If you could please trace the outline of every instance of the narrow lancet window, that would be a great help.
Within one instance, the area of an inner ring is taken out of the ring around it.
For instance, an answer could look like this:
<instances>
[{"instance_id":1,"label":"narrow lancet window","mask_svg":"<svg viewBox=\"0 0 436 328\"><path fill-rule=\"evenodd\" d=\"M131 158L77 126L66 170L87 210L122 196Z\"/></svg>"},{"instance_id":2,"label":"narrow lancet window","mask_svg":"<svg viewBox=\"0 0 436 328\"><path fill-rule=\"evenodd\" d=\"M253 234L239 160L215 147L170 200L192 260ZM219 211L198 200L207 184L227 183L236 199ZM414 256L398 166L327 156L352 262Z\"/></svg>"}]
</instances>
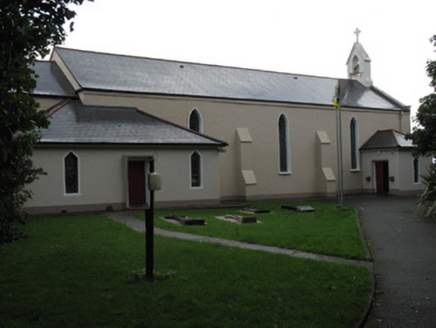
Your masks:
<instances>
[{"instance_id":1,"label":"narrow lancet window","mask_svg":"<svg viewBox=\"0 0 436 328\"><path fill-rule=\"evenodd\" d=\"M201 164L201 158L200 154L196 151L194 151L191 155L190 160L191 180L191 187L196 188L201 187L202 185Z\"/></svg>"},{"instance_id":2,"label":"narrow lancet window","mask_svg":"<svg viewBox=\"0 0 436 328\"><path fill-rule=\"evenodd\" d=\"M289 144L289 133L288 122L286 117L283 113L279 119L278 125L279 143L279 159L280 163L279 167L280 173L286 173L290 172L290 167Z\"/></svg>"},{"instance_id":3,"label":"narrow lancet window","mask_svg":"<svg viewBox=\"0 0 436 328\"><path fill-rule=\"evenodd\" d=\"M201 116L198 110L197 109L193 109L189 117L189 129L193 130L197 132L202 132L202 123Z\"/></svg>"},{"instance_id":4,"label":"narrow lancet window","mask_svg":"<svg viewBox=\"0 0 436 328\"><path fill-rule=\"evenodd\" d=\"M359 162L360 161L359 154L359 148L358 144L359 138L359 132L357 120L353 118L350 123L350 142L351 164L351 169L354 170L359 170Z\"/></svg>"},{"instance_id":5,"label":"narrow lancet window","mask_svg":"<svg viewBox=\"0 0 436 328\"><path fill-rule=\"evenodd\" d=\"M353 61L353 73L356 74L360 73L360 67L359 60L357 56L354 56Z\"/></svg>"},{"instance_id":6,"label":"narrow lancet window","mask_svg":"<svg viewBox=\"0 0 436 328\"><path fill-rule=\"evenodd\" d=\"M79 186L78 157L71 151L64 159L64 169L65 191L66 194L75 194L79 193Z\"/></svg>"}]
</instances>

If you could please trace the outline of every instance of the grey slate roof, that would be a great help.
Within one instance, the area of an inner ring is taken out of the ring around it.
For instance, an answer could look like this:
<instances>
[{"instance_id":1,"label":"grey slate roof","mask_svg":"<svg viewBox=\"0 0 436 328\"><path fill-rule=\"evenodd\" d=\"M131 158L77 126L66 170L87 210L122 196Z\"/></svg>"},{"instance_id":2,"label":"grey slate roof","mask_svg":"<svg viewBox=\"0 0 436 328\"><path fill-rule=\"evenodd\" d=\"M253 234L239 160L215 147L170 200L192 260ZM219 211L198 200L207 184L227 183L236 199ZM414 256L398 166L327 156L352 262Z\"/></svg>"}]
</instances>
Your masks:
<instances>
[{"instance_id":1,"label":"grey slate roof","mask_svg":"<svg viewBox=\"0 0 436 328\"><path fill-rule=\"evenodd\" d=\"M338 79L228 67L127 56L99 53L61 48L55 50L80 86L84 89L169 95L205 97L231 99L311 104L333 106L333 98ZM408 110L404 105L374 87L367 88L358 82L351 80L343 80L341 106L395 110Z\"/></svg>"},{"instance_id":2,"label":"grey slate roof","mask_svg":"<svg viewBox=\"0 0 436 328\"><path fill-rule=\"evenodd\" d=\"M362 146L359 150L372 150L395 149L400 149L413 148L414 146L412 140L406 140L404 134L400 132L393 130L379 130L370 138Z\"/></svg>"},{"instance_id":3,"label":"grey slate roof","mask_svg":"<svg viewBox=\"0 0 436 328\"><path fill-rule=\"evenodd\" d=\"M42 61L37 61L32 68L38 76L37 79L37 86L32 92L33 95L40 96L49 96L70 97L75 97L75 92L73 88L61 70L56 63L52 62Z\"/></svg>"},{"instance_id":4,"label":"grey slate roof","mask_svg":"<svg viewBox=\"0 0 436 328\"><path fill-rule=\"evenodd\" d=\"M227 145L226 143L191 131L141 112L134 108L90 106L85 106L78 100L67 100L52 108L50 118L51 123L49 128L41 131L41 144L54 143L112 144L160 145L188 145L222 147Z\"/></svg>"}]
</instances>

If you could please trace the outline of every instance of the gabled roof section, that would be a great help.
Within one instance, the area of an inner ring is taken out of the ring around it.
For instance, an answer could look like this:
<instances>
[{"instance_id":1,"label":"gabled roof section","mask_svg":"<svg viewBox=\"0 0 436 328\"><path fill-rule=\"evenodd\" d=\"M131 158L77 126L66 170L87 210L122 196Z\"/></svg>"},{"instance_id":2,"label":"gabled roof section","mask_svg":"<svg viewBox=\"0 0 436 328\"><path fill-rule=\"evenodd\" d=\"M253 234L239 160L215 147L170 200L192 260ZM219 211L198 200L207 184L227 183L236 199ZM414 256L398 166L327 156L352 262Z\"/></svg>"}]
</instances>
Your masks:
<instances>
[{"instance_id":1,"label":"gabled roof section","mask_svg":"<svg viewBox=\"0 0 436 328\"><path fill-rule=\"evenodd\" d=\"M359 150L373 150L396 149L402 149L413 148L414 146L411 140L406 140L405 134L394 130L379 130L371 137L362 146Z\"/></svg>"},{"instance_id":2,"label":"gabled roof section","mask_svg":"<svg viewBox=\"0 0 436 328\"><path fill-rule=\"evenodd\" d=\"M45 61L36 61L32 68L37 76L37 84L36 88L32 91L32 95L39 96L47 96L70 97L75 97L75 92L73 88L61 70L55 62Z\"/></svg>"},{"instance_id":3,"label":"gabled roof section","mask_svg":"<svg viewBox=\"0 0 436 328\"><path fill-rule=\"evenodd\" d=\"M369 56L363 47L361 43L357 42L355 42L348 58L346 63L348 64L352 58L357 53L359 53L363 60L367 61L371 61L370 57Z\"/></svg>"},{"instance_id":4,"label":"gabled roof section","mask_svg":"<svg viewBox=\"0 0 436 328\"><path fill-rule=\"evenodd\" d=\"M338 79L247 69L191 63L100 53L62 48L56 48L55 51L65 66L74 77L82 89L88 90L181 96L189 96L228 99L294 103L301 104L333 106L333 98ZM400 103L382 95L373 88L366 88L357 81L347 80L348 88L344 90L342 106L393 110L402 110L407 109Z\"/></svg>"},{"instance_id":5,"label":"gabled roof section","mask_svg":"<svg viewBox=\"0 0 436 328\"><path fill-rule=\"evenodd\" d=\"M51 123L49 128L41 131L42 137L40 142L43 144L54 143L99 144L120 144L143 145L188 145L222 147L228 145L224 142L189 130L141 112L135 108L117 107L85 106L79 100L63 101L48 111Z\"/></svg>"},{"instance_id":6,"label":"gabled roof section","mask_svg":"<svg viewBox=\"0 0 436 328\"><path fill-rule=\"evenodd\" d=\"M361 83L356 80L342 80L341 85L341 107L355 107L385 109L394 109L409 110L409 107L403 104L374 86L366 87Z\"/></svg>"}]
</instances>

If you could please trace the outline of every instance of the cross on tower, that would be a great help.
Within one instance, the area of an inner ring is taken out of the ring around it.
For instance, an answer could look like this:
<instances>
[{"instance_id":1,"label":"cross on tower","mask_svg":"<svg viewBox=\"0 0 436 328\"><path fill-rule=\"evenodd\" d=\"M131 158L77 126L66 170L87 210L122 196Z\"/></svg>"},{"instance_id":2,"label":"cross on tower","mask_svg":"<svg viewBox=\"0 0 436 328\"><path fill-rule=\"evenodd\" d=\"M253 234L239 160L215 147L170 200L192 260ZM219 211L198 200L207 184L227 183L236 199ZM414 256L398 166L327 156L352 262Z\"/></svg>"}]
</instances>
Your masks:
<instances>
[{"instance_id":1,"label":"cross on tower","mask_svg":"<svg viewBox=\"0 0 436 328\"><path fill-rule=\"evenodd\" d=\"M359 43L359 34L361 33L361 29L360 31L357 27L354 33L355 35L356 33L356 43Z\"/></svg>"}]
</instances>

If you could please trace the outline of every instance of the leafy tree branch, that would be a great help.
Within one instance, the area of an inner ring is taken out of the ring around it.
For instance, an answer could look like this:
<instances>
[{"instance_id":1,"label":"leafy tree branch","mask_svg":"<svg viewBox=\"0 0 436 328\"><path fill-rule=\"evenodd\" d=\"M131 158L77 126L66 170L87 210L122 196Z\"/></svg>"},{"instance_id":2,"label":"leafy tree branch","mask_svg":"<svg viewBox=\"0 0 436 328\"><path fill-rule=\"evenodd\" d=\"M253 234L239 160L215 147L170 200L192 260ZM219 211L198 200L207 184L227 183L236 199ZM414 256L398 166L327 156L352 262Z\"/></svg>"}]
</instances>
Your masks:
<instances>
[{"instance_id":1,"label":"leafy tree branch","mask_svg":"<svg viewBox=\"0 0 436 328\"><path fill-rule=\"evenodd\" d=\"M48 127L49 122L43 111L38 111L38 105L31 96L31 92L36 86L36 77L32 65L38 56L43 57L49 53L51 47L64 41L66 34L64 25L75 17L75 12L68 8L70 4L80 5L84 0L1 0L0 5L0 141L0 243L13 240L14 236L11 226L12 222L22 220L21 206L31 197L30 191L25 190L25 186L35 180L43 170L33 167L31 159L33 149L40 139L39 129Z\"/></svg>"}]
</instances>

